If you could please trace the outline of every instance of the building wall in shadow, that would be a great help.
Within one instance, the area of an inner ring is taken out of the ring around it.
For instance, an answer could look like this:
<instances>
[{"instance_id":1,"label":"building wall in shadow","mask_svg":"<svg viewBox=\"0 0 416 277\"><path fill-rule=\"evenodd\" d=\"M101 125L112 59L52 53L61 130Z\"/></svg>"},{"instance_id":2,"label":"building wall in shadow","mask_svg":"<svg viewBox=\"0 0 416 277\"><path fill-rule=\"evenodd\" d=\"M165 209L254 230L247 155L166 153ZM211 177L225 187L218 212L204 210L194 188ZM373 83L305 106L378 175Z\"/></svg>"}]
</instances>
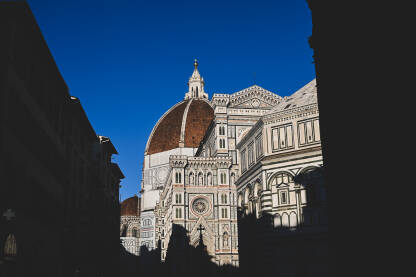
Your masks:
<instances>
[{"instance_id":1,"label":"building wall in shadow","mask_svg":"<svg viewBox=\"0 0 416 277\"><path fill-rule=\"evenodd\" d=\"M68 88L58 69L32 13L26 1L0 2L0 180L0 276L85 276L107 276L118 271L119 222L120 214L118 198L120 180L124 177L118 165L111 162L111 156L117 152L110 139L96 134L87 117L78 98L69 95Z\"/></svg>"},{"instance_id":2,"label":"building wall in shadow","mask_svg":"<svg viewBox=\"0 0 416 277\"><path fill-rule=\"evenodd\" d=\"M240 267L241 271L249 275L274 273L278 276L329 276L329 255L327 209L326 203L321 201L317 198L315 201L311 201L303 208L302 215L312 214L311 220L303 221L296 226L286 226L281 224L280 218L263 211L259 217L254 213L247 214L244 209L239 209L239 241ZM317 169L314 171L309 171L296 177L294 182L304 185L308 195L316 192L315 186L319 188L322 184L316 177L316 175L322 176L321 170ZM315 179L317 183L309 181Z\"/></svg>"}]
</instances>

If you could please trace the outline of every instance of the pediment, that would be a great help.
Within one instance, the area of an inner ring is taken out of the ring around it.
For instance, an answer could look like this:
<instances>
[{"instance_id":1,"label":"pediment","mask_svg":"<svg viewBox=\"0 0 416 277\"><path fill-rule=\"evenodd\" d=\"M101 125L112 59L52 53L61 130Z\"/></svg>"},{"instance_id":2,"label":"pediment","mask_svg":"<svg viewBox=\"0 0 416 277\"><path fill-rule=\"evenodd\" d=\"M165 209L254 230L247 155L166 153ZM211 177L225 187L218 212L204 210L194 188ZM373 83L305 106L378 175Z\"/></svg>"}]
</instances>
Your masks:
<instances>
[{"instance_id":1,"label":"pediment","mask_svg":"<svg viewBox=\"0 0 416 277\"><path fill-rule=\"evenodd\" d=\"M252 97L252 98L240 103L240 104L233 106L233 108L258 108L269 109L273 107L271 104L266 102L262 99L258 97Z\"/></svg>"},{"instance_id":2,"label":"pediment","mask_svg":"<svg viewBox=\"0 0 416 277\"><path fill-rule=\"evenodd\" d=\"M270 108L278 104L283 99L279 95L260 87L256 85L250 87L232 94L230 97L229 107L236 108Z\"/></svg>"}]
</instances>

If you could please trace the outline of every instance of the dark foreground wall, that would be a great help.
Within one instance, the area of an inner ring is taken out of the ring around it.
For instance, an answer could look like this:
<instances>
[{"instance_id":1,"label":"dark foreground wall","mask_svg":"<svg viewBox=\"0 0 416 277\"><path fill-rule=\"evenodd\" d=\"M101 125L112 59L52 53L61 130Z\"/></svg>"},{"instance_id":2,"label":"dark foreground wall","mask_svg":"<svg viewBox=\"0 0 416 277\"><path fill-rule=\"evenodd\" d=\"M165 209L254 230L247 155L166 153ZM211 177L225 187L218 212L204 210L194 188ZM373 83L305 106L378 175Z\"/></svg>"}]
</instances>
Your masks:
<instances>
[{"instance_id":1,"label":"dark foreground wall","mask_svg":"<svg viewBox=\"0 0 416 277\"><path fill-rule=\"evenodd\" d=\"M120 179L123 175L116 164L111 163L111 155L117 152L109 139L96 134L85 114L79 99L70 96L66 85L59 71L30 9L26 2L10 1L0 3L0 223L0 276L74 276L74 274L90 276L110 276L109 272L118 272L119 216L118 191Z\"/></svg>"}]
</instances>

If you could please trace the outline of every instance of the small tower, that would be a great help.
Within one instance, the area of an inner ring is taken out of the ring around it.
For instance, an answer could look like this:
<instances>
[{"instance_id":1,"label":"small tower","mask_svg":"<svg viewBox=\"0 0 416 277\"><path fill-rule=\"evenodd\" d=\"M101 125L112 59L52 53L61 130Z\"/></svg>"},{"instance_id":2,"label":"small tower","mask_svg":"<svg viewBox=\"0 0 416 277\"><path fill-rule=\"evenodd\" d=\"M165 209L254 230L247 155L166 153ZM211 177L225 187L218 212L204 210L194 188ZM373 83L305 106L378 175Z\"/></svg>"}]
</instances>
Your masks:
<instances>
[{"instance_id":1,"label":"small tower","mask_svg":"<svg viewBox=\"0 0 416 277\"><path fill-rule=\"evenodd\" d=\"M203 98L208 99L208 95L204 90L204 81L199 72L197 66L198 68L198 62L195 58L194 65L194 69L193 73L188 82L189 91L185 94L185 99L196 98Z\"/></svg>"}]
</instances>

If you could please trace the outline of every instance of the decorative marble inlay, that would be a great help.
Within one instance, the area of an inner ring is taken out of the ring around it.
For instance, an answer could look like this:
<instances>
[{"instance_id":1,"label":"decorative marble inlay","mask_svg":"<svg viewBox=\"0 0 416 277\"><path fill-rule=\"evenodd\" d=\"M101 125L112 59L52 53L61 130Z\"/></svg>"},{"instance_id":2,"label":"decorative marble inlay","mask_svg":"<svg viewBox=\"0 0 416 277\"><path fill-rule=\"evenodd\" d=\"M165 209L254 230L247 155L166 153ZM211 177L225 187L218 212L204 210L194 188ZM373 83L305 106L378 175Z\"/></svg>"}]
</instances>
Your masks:
<instances>
[{"instance_id":1,"label":"decorative marble inlay","mask_svg":"<svg viewBox=\"0 0 416 277\"><path fill-rule=\"evenodd\" d=\"M209 205L206 199L202 198L196 198L198 199L194 200L192 207L195 212L199 214L201 214L205 213L208 209L208 205Z\"/></svg>"}]
</instances>

